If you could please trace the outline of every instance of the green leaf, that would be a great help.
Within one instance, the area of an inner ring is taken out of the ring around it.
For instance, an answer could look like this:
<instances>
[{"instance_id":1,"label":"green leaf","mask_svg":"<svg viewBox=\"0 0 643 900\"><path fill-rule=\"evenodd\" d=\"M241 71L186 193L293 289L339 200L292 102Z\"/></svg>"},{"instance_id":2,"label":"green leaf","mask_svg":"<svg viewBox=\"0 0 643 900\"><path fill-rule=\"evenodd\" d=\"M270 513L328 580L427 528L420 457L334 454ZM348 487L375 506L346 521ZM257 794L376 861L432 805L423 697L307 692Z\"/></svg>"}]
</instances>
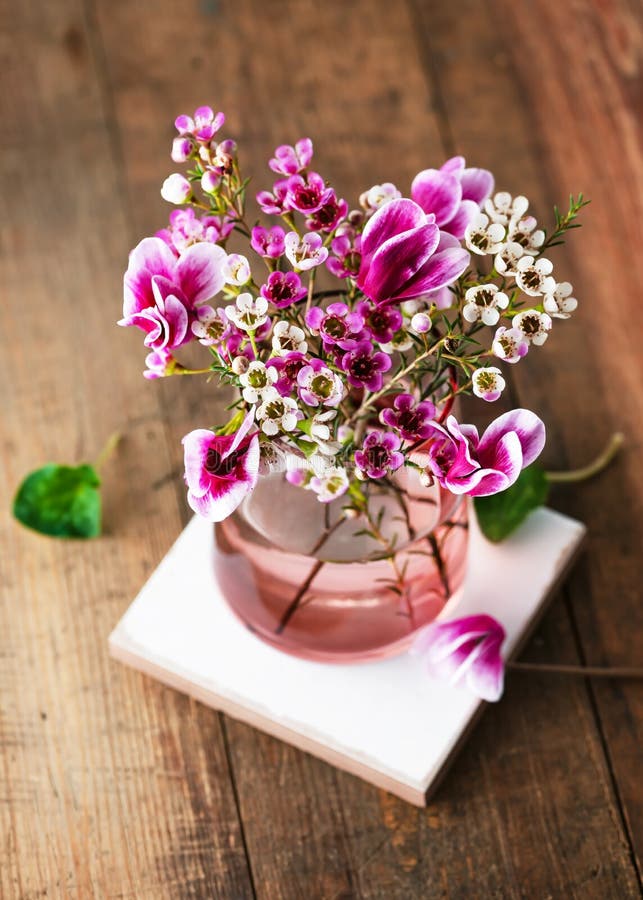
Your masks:
<instances>
[{"instance_id":1,"label":"green leaf","mask_svg":"<svg viewBox=\"0 0 643 900\"><path fill-rule=\"evenodd\" d=\"M92 465L84 464L74 467L62 465L49 464L30 473L21 484L14 499L13 514L24 525L43 534L64 538L89 538L99 536L101 529L101 517L100 478Z\"/></svg>"},{"instance_id":2,"label":"green leaf","mask_svg":"<svg viewBox=\"0 0 643 900\"><path fill-rule=\"evenodd\" d=\"M520 525L532 511L546 502L549 486L545 472L537 466L533 465L523 470L516 482L503 492L491 496L475 498L474 504L479 524L484 535L492 542L501 542Z\"/></svg>"}]
</instances>

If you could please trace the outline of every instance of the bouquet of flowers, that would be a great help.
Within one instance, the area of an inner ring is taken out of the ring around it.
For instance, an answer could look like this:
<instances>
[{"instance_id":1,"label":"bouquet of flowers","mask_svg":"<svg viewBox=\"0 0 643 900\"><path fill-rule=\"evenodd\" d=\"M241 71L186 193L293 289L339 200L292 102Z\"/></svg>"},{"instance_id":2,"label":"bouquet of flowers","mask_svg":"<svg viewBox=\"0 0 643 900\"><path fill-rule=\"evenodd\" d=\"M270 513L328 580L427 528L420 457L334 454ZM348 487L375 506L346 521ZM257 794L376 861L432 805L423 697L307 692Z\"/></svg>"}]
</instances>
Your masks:
<instances>
[{"instance_id":1,"label":"bouquet of flowers","mask_svg":"<svg viewBox=\"0 0 643 900\"><path fill-rule=\"evenodd\" d=\"M556 280L547 253L572 226L584 198L574 199L548 235L528 211L528 198L495 191L492 172L466 166L462 156L417 173L406 196L390 182L368 188L353 209L313 167L313 143L307 138L277 148L268 165L278 179L255 197L261 213L280 224L263 223L246 212L247 179L242 176L235 141L217 139L225 116L203 106L191 116L179 115L171 153L174 162L187 164L187 174L171 174L160 189L164 199L176 205L167 228L141 241L131 253L125 278L122 326L138 326L145 334L147 379L192 374L214 375L239 391L229 419L213 430L199 428L184 437L186 482L190 507L212 521L222 521L252 492L261 473L283 466L287 479L326 503L346 494L345 507L363 510L366 484L383 480L402 467L415 467L427 484L434 480L453 493L482 496L504 491L539 454L545 441L545 427L534 413L520 408L495 419L480 438L474 426L458 422L452 411L455 396L470 393L492 404L506 388L501 364L514 365L547 340L555 319L567 319L577 306L570 283ZM206 360L203 369L185 368L175 354L190 341L203 345ZM246 253L227 253L228 240L236 232L247 244ZM318 288L322 269L328 286Z\"/></svg>"}]
</instances>

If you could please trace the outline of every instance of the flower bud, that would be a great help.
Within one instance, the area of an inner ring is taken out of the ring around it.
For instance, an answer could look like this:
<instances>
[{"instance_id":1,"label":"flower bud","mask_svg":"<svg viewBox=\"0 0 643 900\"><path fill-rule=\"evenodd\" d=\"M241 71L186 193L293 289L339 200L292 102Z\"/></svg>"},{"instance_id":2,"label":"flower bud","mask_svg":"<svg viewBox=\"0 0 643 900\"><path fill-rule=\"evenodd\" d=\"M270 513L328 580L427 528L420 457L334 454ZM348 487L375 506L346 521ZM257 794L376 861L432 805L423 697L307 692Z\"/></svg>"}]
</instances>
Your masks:
<instances>
[{"instance_id":1,"label":"flower bud","mask_svg":"<svg viewBox=\"0 0 643 900\"><path fill-rule=\"evenodd\" d=\"M171 156L172 160L177 163L183 163L189 159L194 149L194 142L190 139L186 137L176 137L172 142Z\"/></svg>"},{"instance_id":2,"label":"flower bud","mask_svg":"<svg viewBox=\"0 0 643 900\"><path fill-rule=\"evenodd\" d=\"M166 178L161 189L161 196L168 202L179 205L185 202L192 195L192 189L190 183L185 177L178 173L174 173Z\"/></svg>"},{"instance_id":3,"label":"flower bud","mask_svg":"<svg viewBox=\"0 0 643 900\"><path fill-rule=\"evenodd\" d=\"M204 192L208 194L214 194L218 189L220 182L220 177L213 169L207 169L201 177L201 186Z\"/></svg>"},{"instance_id":4,"label":"flower bud","mask_svg":"<svg viewBox=\"0 0 643 900\"><path fill-rule=\"evenodd\" d=\"M237 356L233 361L231 366L232 370L235 374L240 375L244 374L248 370L249 366L249 360L244 356Z\"/></svg>"},{"instance_id":5,"label":"flower bud","mask_svg":"<svg viewBox=\"0 0 643 900\"><path fill-rule=\"evenodd\" d=\"M430 316L424 312L418 312L411 318L411 329L418 334L423 334L428 332L431 330L432 324Z\"/></svg>"}]
</instances>

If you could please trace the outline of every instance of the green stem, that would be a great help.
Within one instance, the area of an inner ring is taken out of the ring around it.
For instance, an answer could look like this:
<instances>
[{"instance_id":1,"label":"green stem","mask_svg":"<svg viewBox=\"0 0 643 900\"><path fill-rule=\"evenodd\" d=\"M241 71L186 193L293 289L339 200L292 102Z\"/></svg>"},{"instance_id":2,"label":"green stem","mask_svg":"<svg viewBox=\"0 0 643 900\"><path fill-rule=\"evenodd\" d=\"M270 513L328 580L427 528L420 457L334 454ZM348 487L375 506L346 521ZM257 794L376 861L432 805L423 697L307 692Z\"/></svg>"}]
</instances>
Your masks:
<instances>
[{"instance_id":1,"label":"green stem","mask_svg":"<svg viewBox=\"0 0 643 900\"><path fill-rule=\"evenodd\" d=\"M99 471L113 453L121 440L122 436L120 432L114 432L108 439L98 456L94 464L94 468Z\"/></svg>"},{"instance_id":2,"label":"green stem","mask_svg":"<svg viewBox=\"0 0 643 900\"><path fill-rule=\"evenodd\" d=\"M643 668L635 667L601 667L573 665L544 664L521 662L514 662L510 661L505 664L508 669L516 670L591 677L622 678L628 678L639 679L643 678Z\"/></svg>"},{"instance_id":3,"label":"green stem","mask_svg":"<svg viewBox=\"0 0 643 900\"><path fill-rule=\"evenodd\" d=\"M573 483L583 481L592 477L603 471L615 457L624 443L624 435L621 433L616 433L612 435L606 447L598 457L586 466L578 469L565 472L547 472L546 476L549 482L554 483Z\"/></svg>"}]
</instances>

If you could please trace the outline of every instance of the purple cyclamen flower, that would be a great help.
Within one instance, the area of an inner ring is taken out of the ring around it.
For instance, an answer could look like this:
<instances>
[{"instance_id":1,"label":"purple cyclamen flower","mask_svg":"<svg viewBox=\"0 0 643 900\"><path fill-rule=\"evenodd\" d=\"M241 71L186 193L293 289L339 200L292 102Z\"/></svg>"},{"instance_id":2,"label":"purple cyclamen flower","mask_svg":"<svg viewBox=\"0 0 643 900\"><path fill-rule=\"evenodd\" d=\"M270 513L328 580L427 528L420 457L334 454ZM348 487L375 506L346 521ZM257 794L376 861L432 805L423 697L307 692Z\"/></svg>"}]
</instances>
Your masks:
<instances>
[{"instance_id":1,"label":"purple cyclamen flower","mask_svg":"<svg viewBox=\"0 0 643 900\"><path fill-rule=\"evenodd\" d=\"M389 427L397 430L404 440L413 442L419 439L425 439L431 436L433 432L433 422L436 412L435 406L431 401L427 400L416 403L415 399L408 392L396 396L393 403L393 407L384 409L380 413L380 421Z\"/></svg>"},{"instance_id":2,"label":"purple cyclamen flower","mask_svg":"<svg viewBox=\"0 0 643 900\"><path fill-rule=\"evenodd\" d=\"M281 396L289 396L292 392L296 385L299 372L310 362L309 358L303 353L298 351L289 351L282 356L270 358L266 364L267 368L274 368L278 374L278 378L273 386L278 391Z\"/></svg>"},{"instance_id":3,"label":"purple cyclamen flower","mask_svg":"<svg viewBox=\"0 0 643 900\"><path fill-rule=\"evenodd\" d=\"M297 376L298 393L303 402L310 406L316 407L320 405L332 407L336 407L341 401L344 395L344 385L340 376L327 367L321 359L312 358L309 363L300 369Z\"/></svg>"},{"instance_id":4,"label":"purple cyclamen flower","mask_svg":"<svg viewBox=\"0 0 643 900\"><path fill-rule=\"evenodd\" d=\"M197 514L212 522L218 522L228 517L254 488L257 483L260 452L257 433L248 436L253 424L254 412L250 411L238 431L230 435L216 435L207 429L196 429L183 438L185 470L185 478L188 488L187 500L190 506Z\"/></svg>"},{"instance_id":5,"label":"purple cyclamen flower","mask_svg":"<svg viewBox=\"0 0 643 900\"><path fill-rule=\"evenodd\" d=\"M394 306L377 306L367 301L359 301L354 310L362 316L366 327L377 342L385 344L391 342L395 333L402 327L403 317L400 311Z\"/></svg>"},{"instance_id":6,"label":"purple cyclamen flower","mask_svg":"<svg viewBox=\"0 0 643 900\"><path fill-rule=\"evenodd\" d=\"M533 412L523 409L516 409L502 415L491 423L480 438L476 426L458 423L454 416L449 416L444 427L434 422L434 436L428 452L428 466L440 484L454 494L466 494L470 496L488 496L504 490L516 481L522 469L531 464L541 454L545 441L545 425Z\"/></svg>"},{"instance_id":7,"label":"purple cyclamen flower","mask_svg":"<svg viewBox=\"0 0 643 900\"><path fill-rule=\"evenodd\" d=\"M272 192L266 191L259 192L255 197L263 213L267 215L282 215L286 210L286 200L288 193L288 179L283 179L274 183Z\"/></svg>"},{"instance_id":8,"label":"purple cyclamen flower","mask_svg":"<svg viewBox=\"0 0 643 900\"><path fill-rule=\"evenodd\" d=\"M385 353L380 351L375 352L372 343L368 340L358 341L358 342L342 356L339 362L342 369L347 372L348 380L352 386L365 388L370 391L377 391L381 389L383 381L383 374L391 368L392 364L391 357Z\"/></svg>"},{"instance_id":9,"label":"purple cyclamen flower","mask_svg":"<svg viewBox=\"0 0 643 900\"><path fill-rule=\"evenodd\" d=\"M324 204L315 212L308 217L305 222L307 228L314 231L320 231L328 233L332 232L336 227L340 220L344 218L348 210L348 203L343 199L338 199L333 188L330 192Z\"/></svg>"},{"instance_id":10,"label":"purple cyclamen flower","mask_svg":"<svg viewBox=\"0 0 643 900\"><path fill-rule=\"evenodd\" d=\"M308 290L302 285L301 279L297 273L276 271L270 274L266 283L259 289L262 296L278 308L285 308L305 298Z\"/></svg>"},{"instance_id":11,"label":"purple cyclamen flower","mask_svg":"<svg viewBox=\"0 0 643 900\"><path fill-rule=\"evenodd\" d=\"M329 201L333 193L332 188L326 188L323 178L318 173L309 172L305 177L299 174L291 176L288 180L288 191L286 202L288 208L296 210L302 214L309 215L317 212Z\"/></svg>"},{"instance_id":12,"label":"purple cyclamen flower","mask_svg":"<svg viewBox=\"0 0 643 900\"><path fill-rule=\"evenodd\" d=\"M419 173L413 181L411 192L412 199L421 206L425 213L434 214L437 225L459 239L463 238L466 228L478 214L481 207L491 194L494 184L493 175L488 170L476 168L465 168L465 161L463 157L455 157L446 161L439 170L427 169Z\"/></svg>"},{"instance_id":13,"label":"purple cyclamen flower","mask_svg":"<svg viewBox=\"0 0 643 900\"><path fill-rule=\"evenodd\" d=\"M447 246L443 249L439 246L441 235L434 216L427 216L416 202L408 199L397 199L389 202L374 213L365 226L361 241L362 259L357 283L366 296L378 304L414 298L435 290L456 280L468 266L469 253L461 247Z\"/></svg>"},{"instance_id":14,"label":"purple cyclamen flower","mask_svg":"<svg viewBox=\"0 0 643 900\"><path fill-rule=\"evenodd\" d=\"M124 277L124 294L123 317L118 324L124 326L136 326L146 332L145 345L157 350L175 348L192 339L191 322L195 319L197 306L203 304L221 290L225 282L224 267L227 256L220 246L208 243L201 243L190 246L177 258L165 242L158 238L146 238L131 252L127 271Z\"/></svg>"},{"instance_id":15,"label":"purple cyclamen flower","mask_svg":"<svg viewBox=\"0 0 643 900\"><path fill-rule=\"evenodd\" d=\"M325 310L320 307L313 307L306 313L305 320L306 325L316 334L321 335L325 351L336 346L344 350L354 347L364 328L364 317L357 312L352 312L346 304L339 302L328 305Z\"/></svg>"},{"instance_id":16,"label":"purple cyclamen flower","mask_svg":"<svg viewBox=\"0 0 643 900\"><path fill-rule=\"evenodd\" d=\"M256 226L252 228L251 241L251 246L260 256L275 259L283 255L285 247L284 239L286 234L281 227L277 226L267 229L261 226Z\"/></svg>"},{"instance_id":17,"label":"purple cyclamen flower","mask_svg":"<svg viewBox=\"0 0 643 900\"><path fill-rule=\"evenodd\" d=\"M274 172L288 176L297 174L307 167L311 160L313 155L313 146L312 141L308 138L304 138L296 142L295 146L285 145L278 146L275 152L275 156L269 162L269 166Z\"/></svg>"},{"instance_id":18,"label":"purple cyclamen flower","mask_svg":"<svg viewBox=\"0 0 643 900\"><path fill-rule=\"evenodd\" d=\"M491 616L480 614L445 622L433 622L419 632L414 642L411 653L422 658L431 676L455 686L463 683L474 695L491 702L499 700L503 692L504 670L501 647L506 635L503 626Z\"/></svg>"},{"instance_id":19,"label":"purple cyclamen flower","mask_svg":"<svg viewBox=\"0 0 643 900\"><path fill-rule=\"evenodd\" d=\"M327 267L332 274L339 278L356 277L359 271L361 260L361 236L343 233L334 237L331 243L331 251L333 255L328 258L326 263Z\"/></svg>"},{"instance_id":20,"label":"purple cyclamen flower","mask_svg":"<svg viewBox=\"0 0 643 900\"><path fill-rule=\"evenodd\" d=\"M360 449L355 452L354 457L357 469L356 474L362 480L367 478L378 479L401 467L404 462L404 454L399 451L401 440L395 433L378 430L373 430L367 434Z\"/></svg>"},{"instance_id":21,"label":"purple cyclamen flower","mask_svg":"<svg viewBox=\"0 0 643 900\"><path fill-rule=\"evenodd\" d=\"M180 135L192 135L198 140L204 142L208 142L224 124L225 120L224 114L220 112L216 113L208 106L203 106L196 109L193 117L185 115L180 115L175 121L175 125Z\"/></svg>"}]
</instances>

